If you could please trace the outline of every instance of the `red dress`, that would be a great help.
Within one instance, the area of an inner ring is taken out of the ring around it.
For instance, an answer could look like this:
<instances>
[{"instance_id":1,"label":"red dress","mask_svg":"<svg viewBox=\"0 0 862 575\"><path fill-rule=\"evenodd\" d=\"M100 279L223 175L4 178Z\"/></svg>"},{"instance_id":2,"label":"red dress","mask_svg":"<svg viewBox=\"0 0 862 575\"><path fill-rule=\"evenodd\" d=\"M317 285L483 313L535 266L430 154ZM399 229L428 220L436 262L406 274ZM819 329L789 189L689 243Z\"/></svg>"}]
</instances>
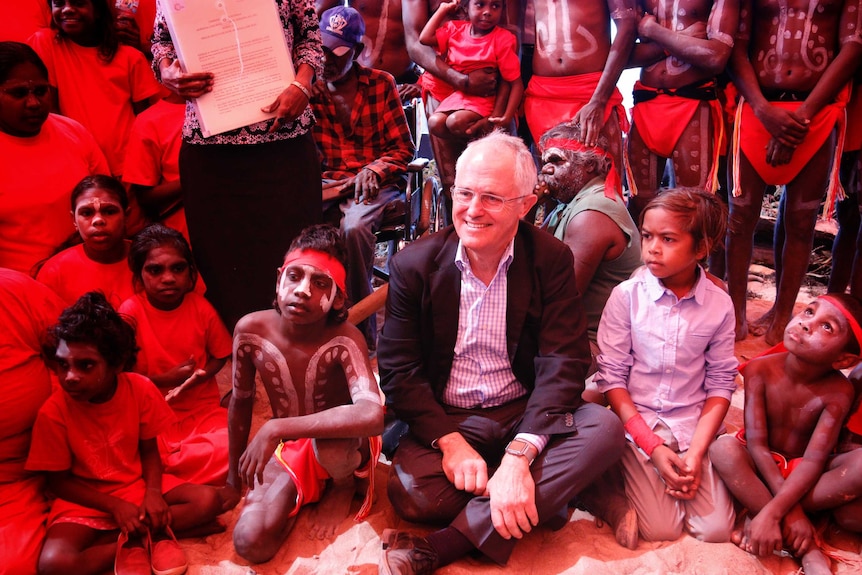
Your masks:
<instances>
[{"instance_id":1,"label":"red dress","mask_svg":"<svg viewBox=\"0 0 862 575\"><path fill-rule=\"evenodd\" d=\"M125 301L120 308L120 313L133 318L136 325L137 342L140 349L134 371L147 375L160 374L193 357L196 369L202 369L210 357L225 358L230 356L232 349L232 339L212 306L197 293L186 294L182 303L177 309L170 311L157 310L149 302L142 292ZM212 378L182 392L170 405L176 416L176 422L160 436L159 445L165 470L190 482L201 484L222 484L226 478L228 466L227 410L221 407L218 386Z\"/></svg>"},{"instance_id":2,"label":"red dress","mask_svg":"<svg viewBox=\"0 0 862 575\"><path fill-rule=\"evenodd\" d=\"M436 31L436 35L439 53L444 56L447 63L461 73L468 73L482 68L491 67L498 70L504 81L511 82L520 77L520 63L517 53L517 39L511 32L498 26L485 36L478 38L471 37L470 32L471 25L469 21L450 21ZM444 99L435 110L439 112L464 109L473 111L484 117L489 116L494 110L495 97L473 96L459 91L455 91Z\"/></svg>"},{"instance_id":3,"label":"red dress","mask_svg":"<svg viewBox=\"0 0 862 575\"><path fill-rule=\"evenodd\" d=\"M40 409L34 428L26 469L33 471L70 471L71 475L93 489L138 505L143 501L146 487L142 474L139 440L154 438L171 424L173 415L160 393L146 377L133 373L122 373L117 375L117 388L112 398L101 404L73 400L63 389L57 389ZM56 522L69 522L83 524L96 529L118 529L111 514L57 498L52 505L49 526ZM166 493L185 482L166 473L162 476L162 492Z\"/></svg>"}]
</instances>

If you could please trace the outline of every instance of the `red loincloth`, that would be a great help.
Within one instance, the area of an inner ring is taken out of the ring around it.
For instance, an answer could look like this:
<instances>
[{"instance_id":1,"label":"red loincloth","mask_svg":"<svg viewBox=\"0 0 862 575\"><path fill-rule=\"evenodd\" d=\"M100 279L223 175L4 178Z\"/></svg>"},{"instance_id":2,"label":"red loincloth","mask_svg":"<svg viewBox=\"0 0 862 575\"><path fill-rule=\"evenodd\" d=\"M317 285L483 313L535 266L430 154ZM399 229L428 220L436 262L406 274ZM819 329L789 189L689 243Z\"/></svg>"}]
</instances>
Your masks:
<instances>
[{"instance_id":1,"label":"red loincloth","mask_svg":"<svg viewBox=\"0 0 862 575\"><path fill-rule=\"evenodd\" d=\"M762 180L768 185L783 185L792 182L838 126L838 142L834 156L827 191L827 199L824 213L831 214L834 201L843 197L838 175L844 140L845 110L850 94L849 84L841 90L832 104L827 105L810 120L808 135L794 152L790 163L779 166L772 166L767 163L765 150L772 137L754 114L750 105L741 97L737 110L733 140L734 155L733 178L733 196L741 196L742 190L739 173L739 153L743 153ZM803 102L794 101L790 102L771 102L772 105L790 111L798 109Z\"/></svg>"},{"instance_id":2,"label":"red loincloth","mask_svg":"<svg viewBox=\"0 0 862 575\"><path fill-rule=\"evenodd\" d=\"M602 72L596 72L571 76L552 77L535 75L531 77L525 94L524 109L527 123L534 140L538 141L547 130L566 120L572 119L590 100L601 77ZM616 109L621 131L627 132L629 124L622 102L622 95L616 87L606 105L604 117L606 123L610 117L611 111Z\"/></svg>"},{"instance_id":3,"label":"red loincloth","mask_svg":"<svg viewBox=\"0 0 862 575\"><path fill-rule=\"evenodd\" d=\"M717 100L701 100L663 93L653 88L645 86L639 80L632 89L657 93L655 97L647 101L636 103L632 110L632 125L637 127L638 133L649 151L658 156L669 159L680 138L703 101L709 104L712 123L714 127L713 148L709 170L707 191L714 192L718 189L718 170L720 153L725 147L724 123L721 103ZM637 195L636 180L631 173L628 157L626 163L630 188L633 195Z\"/></svg>"},{"instance_id":4,"label":"red loincloth","mask_svg":"<svg viewBox=\"0 0 862 575\"><path fill-rule=\"evenodd\" d=\"M320 501L325 485L325 481L331 477L316 458L313 446L313 440L309 438L302 439L282 441L276 448L274 456L290 475L297 489L297 500L295 506L289 516L295 516L303 505ZM364 520L370 511L373 498L374 484L374 470L380 455L383 440L378 436L369 438L370 457L366 465L354 472L356 478L368 478L368 487L362 504L354 519L358 522Z\"/></svg>"},{"instance_id":5,"label":"red loincloth","mask_svg":"<svg viewBox=\"0 0 862 575\"><path fill-rule=\"evenodd\" d=\"M772 457L779 469L783 478L787 479L791 473L803 460L803 458L798 458L788 459L783 455L774 451L770 451ZM745 438L745 429L741 428L734 436L742 445L747 446L747 442Z\"/></svg>"}]
</instances>

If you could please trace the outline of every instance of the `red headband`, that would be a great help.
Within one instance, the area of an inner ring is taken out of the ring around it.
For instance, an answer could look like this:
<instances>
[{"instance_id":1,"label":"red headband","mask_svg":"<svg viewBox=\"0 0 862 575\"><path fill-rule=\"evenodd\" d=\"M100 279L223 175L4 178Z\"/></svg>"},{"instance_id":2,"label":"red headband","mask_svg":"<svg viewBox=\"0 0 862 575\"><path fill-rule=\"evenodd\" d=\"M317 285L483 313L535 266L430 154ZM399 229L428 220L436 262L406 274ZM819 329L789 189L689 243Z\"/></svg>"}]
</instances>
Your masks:
<instances>
[{"instance_id":1,"label":"red headband","mask_svg":"<svg viewBox=\"0 0 862 575\"><path fill-rule=\"evenodd\" d=\"M329 254L318 250L310 249L302 249L289 252L285 257L282 270L292 264L308 265L312 266L327 273L339 289L346 295L346 289L345 285L346 273L343 264Z\"/></svg>"},{"instance_id":2,"label":"red headband","mask_svg":"<svg viewBox=\"0 0 862 575\"><path fill-rule=\"evenodd\" d=\"M844 306L838 299L827 294L819 297L819 299L827 301L837 308L847 320L851 328L851 330L857 341L857 343L862 349L862 328L855 318Z\"/></svg>"},{"instance_id":3,"label":"red headband","mask_svg":"<svg viewBox=\"0 0 862 575\"><path fill-rule=\"evenodd\" d=\"M621 184L618 173L615 168L613 156L605 150L596 146L586 146L581 142L573 139L565 138L548 138L542 147L542 152L547 149L553 147L576 152L592 152L600 156L610 160L610 168L606 176L604 193L607 198L615 200L617 196L623 198Z\"/></svg>"},{"instance_id":4,"label":"red headband","mask_svg":"<svg viewBox=\"0 0 862 575\"><path fill-rule=\"evenodd\" d=\"M858 345L862 348L862 327L852 314L850 313L838 299L827 294L822 295L817 298L828 302L838 309L848 322L852 332L857 341ZM779 343L754 357L753 359L787 351L783 341ZM751 360L749 360L739 365L739 371L741 372Z\"/></svg>"}]
</instances>

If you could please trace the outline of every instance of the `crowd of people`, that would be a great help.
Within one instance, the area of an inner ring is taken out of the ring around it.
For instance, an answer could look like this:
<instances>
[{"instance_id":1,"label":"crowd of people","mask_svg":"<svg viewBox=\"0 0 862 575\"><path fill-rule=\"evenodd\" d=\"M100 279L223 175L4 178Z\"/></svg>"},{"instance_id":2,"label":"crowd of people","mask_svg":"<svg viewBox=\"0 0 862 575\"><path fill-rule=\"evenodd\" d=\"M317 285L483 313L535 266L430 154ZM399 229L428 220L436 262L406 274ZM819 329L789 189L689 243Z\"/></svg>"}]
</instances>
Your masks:
<instances>
[{"instance_id":1,"label":"crowd of people","mask_svg":"<svg viewBox=\"0 0 862 575\"><path fill-rule=\"evenodd\" d=\"M382 534L381 574L428 574L473 552L504 565L517 541L539 525L559 529L574 505L610 523L621 546L677 539L683 532L708 542L732 541L755 555L788 549L810 574L831 572L815 527L823 520L862 533L862 367L848 374L862 359L862 236L859 199L862 165L862 0L807 0L789 8L779 0L562 0L316 0L276 0L275 7L296 76L273 101L260 103L266 120L213 136L203 129L195 104L225 80L210 70L187 70L179 59L164 5L148 0L21 0L0 29L0 359L3 419L0 430L0 575L95 573L181 575L188 567L179 539L226 530L217 516L242 504L232 535L237 554L252 563L266 562L279 551L304 506L313 504L312 537L332 538L360 492L359 522L371 512L375 465L383 451L392 459L386 494L400 518L441 528L425 536L389 529ZM423 101L431 144L453 224L391 256L384 326L379 332L373 316L356 327L346 321L348 307L370 294L375 238L387 209L403 193L416 139L403 107L417 97ZM747 274L763 195L769 187L782 186L774 239L777 293L772 310L749 324L746 317ZM793 315L823 202L840 223L828 293ZM740 373L745 380L745 429L728 436L723 425ZM775 347L739 367L733 344L752 333ZM630 115L617 86L624 68L640 68ZM273 415L251 433L258 377ZM232 390L221 398L214 377L231 359ZM379 387L369 358L377 354Z\"/></svg>"}]
</instances>

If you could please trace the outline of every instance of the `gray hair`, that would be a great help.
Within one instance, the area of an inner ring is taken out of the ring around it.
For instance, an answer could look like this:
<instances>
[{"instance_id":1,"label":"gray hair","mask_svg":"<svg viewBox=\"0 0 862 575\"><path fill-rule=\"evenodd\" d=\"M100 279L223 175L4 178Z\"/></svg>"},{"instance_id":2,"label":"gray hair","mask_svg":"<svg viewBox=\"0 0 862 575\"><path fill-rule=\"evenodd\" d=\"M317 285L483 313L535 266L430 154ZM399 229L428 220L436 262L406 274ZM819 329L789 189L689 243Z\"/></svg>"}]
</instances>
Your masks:
<instances>
[{"instance_id":1,"label":"gray hair","mask_svg":"<svg viewBox=\"0 0 862 575\"><path fill-rule=\"evenodd\" d=\"M567 120L547 130L541 137L539 141L539 148L543 154L547 147L546 142L551 139L559 139L580 140L581 134L581 128L579 124L574 124L571 120ZM588 149L581 151L568 150L570 153L577 154L582 158L582 161L593 161L601 173L600 175L606 175L610 170L610 160L599 151ZM595 148L608 153L610 148L609 139L604 133L600 133L597 139Z\"/></svg>"},{"instance_id":2,"label":"gray hair","mask_svg":"<svg viewBox=\"0 0 862 575\"><path fill-rule=\"evenodd\" d=\"M532 155L522 140L501 130L495 130L481 138L471 141L456 162L456 173L462 170L469 156L478 149L487 147L500 151L507 149L513 157L512 167L513 171L512 178L519 195L526 195L532 193L537 183L537 169Z\"/></svg>"}]
</instances>

